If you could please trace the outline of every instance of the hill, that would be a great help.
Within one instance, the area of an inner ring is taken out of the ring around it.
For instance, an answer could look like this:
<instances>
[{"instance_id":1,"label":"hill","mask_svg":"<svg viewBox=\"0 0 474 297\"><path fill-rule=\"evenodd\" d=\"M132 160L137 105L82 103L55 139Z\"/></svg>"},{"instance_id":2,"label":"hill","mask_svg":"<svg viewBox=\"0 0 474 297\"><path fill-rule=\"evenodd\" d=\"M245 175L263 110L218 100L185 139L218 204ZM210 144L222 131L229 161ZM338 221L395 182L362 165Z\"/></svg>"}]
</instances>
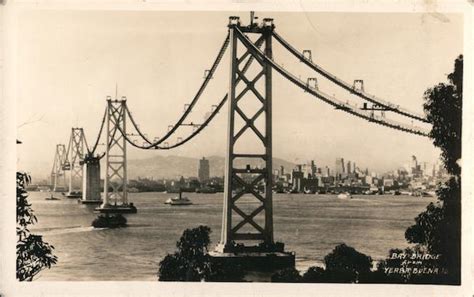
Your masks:
<instances>
[{"instance_id":1,"label":"hill","mask_svg":"<svg viewBox=\"0 0 474 297\"><path fill-rule=\"evenodd\" d=\"M195 158L176 156L155 156L151 158L128 160L128 178L133 179L139 177L170 178L174 178L182 176L189 177L198 176L198 169L199 159ZM225 158L218 156L205 157L210 161L210 176L223 176L225 167ZM274 169L279 169L282 165L287 172L295 167L295 164L279 158L273 158L273 165ZM259 165L258 160L252 159L241 159L236 161L236 166L243 167L247 164L254 166Z\"/></svg>"}]
</instances>

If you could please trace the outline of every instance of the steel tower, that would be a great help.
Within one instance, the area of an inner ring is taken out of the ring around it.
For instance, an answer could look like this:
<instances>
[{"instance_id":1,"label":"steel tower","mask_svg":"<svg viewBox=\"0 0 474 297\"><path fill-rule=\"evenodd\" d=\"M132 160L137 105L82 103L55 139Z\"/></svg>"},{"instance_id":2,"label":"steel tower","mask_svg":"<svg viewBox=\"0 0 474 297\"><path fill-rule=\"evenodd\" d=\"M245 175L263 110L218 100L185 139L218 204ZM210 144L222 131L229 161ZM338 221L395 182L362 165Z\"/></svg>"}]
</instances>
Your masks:
<instances>
[{"instance_id":1,"label":"steel tower","mask_svg":"<svg viewBox=\"0 0 474 297\"><path fill-rule=\"evenodd\" d=\"M252 24L246 27L242 27L238 17L230 17L229 22L230 50L230 58L229 106L228 139L226 161L226 169L224 195L224 205L221 238L217 250L221 252L234 252L238 241L248 241L259 242L259 247L268 247L262 249L270 251L274 245L272 211L272 116L271 112L272 100L272 76L271 67L261 61L258 57L254 56L258 63L256 74L254 78L248 78L241 69L247 56L252 53L248 48L238 57L238 48L241 38L236 28L245 33L255 35L264 41L265 53L268 57L272 57L272 33L274 28L272 19L264 19L262 25ZM256 153L257 148L244 152L236 152L237 144L242 140L241 136L248 133L253 134L258 138L262 153ZM235 164L237 160L242 158L259 160L263 164L263 168L253 168L249 165L244 168L237 168ZM257 203L254 209L246 212L241 209L240 201L244 196L247 200L250 196ZM255 100L259 102L259 109L248 112L239 105L245 100ZM261 117L265 118L262 127L256 126L256 122ZM244 88L238 92L237 85L239 81L244 84ZM258 185L264 183L264 193L259 192ZM240 117L243 123L239 129L236 117ZM257 83L263 79L263 88L259 88ZM261 218L259 223L256 219L257 215Z\"/></svg>"},{"instance_id":2,"label":"steel tower","mask_svg":"<svg viewBox=\"0 0 474 297\"><path fill-rule=\"evenodd\" d=\"M107 110L106 129L107 133L106 144L106 174L104 186L103 204L95 210L107 213L135 213L136 209L133 204L128 202L127 189L127 165L126 140L124 136L126 132L126 97L122 97L121 100L112 100L111 97L107 97Z\"/></svg>"},{"instance_id":3,"label":"steel tower","mask_svg":"<svg viewBox=\"0 0 474 297\"><path fill-rule=\"evenodd\" d=\"M51 183L53 192L60 191L65 191L66 187L66 174L63 166L66 160L66 149L64 144L57 144L55 154L52 171L51 172Z\"/></svg>"},{"instance_id":4,"label":"steel tower","mask_svg":"<svg viewBox=\"0 0 474 297\"><path fill-rule=\"evenodd\" d=\"M67 170L68 164L70 168L69 188L69 192L67 196L72 198L76 198L81 196L82 187L83 171L82 161L84 160L85 152L87 149L87 143L85 137L83 128L71 128L71 134L67 153L68 159L65 164L66 165L65 169Z\"/></svg>"}]
</instances>

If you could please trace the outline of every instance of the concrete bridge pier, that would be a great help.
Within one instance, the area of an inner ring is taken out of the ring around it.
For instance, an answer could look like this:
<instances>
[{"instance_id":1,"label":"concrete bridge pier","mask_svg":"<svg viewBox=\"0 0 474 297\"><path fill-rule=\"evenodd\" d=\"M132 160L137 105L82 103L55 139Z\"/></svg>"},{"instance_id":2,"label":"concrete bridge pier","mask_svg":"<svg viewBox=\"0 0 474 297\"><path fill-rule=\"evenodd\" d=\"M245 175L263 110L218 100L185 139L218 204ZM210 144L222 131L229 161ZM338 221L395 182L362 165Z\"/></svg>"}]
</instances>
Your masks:
<instances>
[{"instance_id":1,"label":"concrete bridge pier","mask_svg":"<svg viewBox=\"0 0 474 297\"><path fill-rule=\"evenodd\" d=\"M83 204L98 204L102 203L101 197L100 178L100 161L99 157L95 157L90 155L86 155L83 162L83 187L82 198L77 201Z\"/></svg>"}]
</instances>

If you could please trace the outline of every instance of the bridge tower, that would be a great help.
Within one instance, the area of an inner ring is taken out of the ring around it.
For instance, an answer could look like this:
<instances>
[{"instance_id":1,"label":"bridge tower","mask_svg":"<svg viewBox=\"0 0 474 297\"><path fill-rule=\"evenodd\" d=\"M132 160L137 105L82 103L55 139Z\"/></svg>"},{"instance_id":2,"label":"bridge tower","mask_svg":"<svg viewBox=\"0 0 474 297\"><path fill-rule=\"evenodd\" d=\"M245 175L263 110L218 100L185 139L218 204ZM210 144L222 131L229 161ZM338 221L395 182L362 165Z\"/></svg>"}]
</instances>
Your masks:
<instances>
[{"instance_id":1,"label":"bridge tower","mask_svg":"<svg viewBox=\"0 0 474 297\"><path fill-rule=\"evenodd\" d=\"M133 204L128 202L127 181L127 165L126 142L124 135L126 132L126 97L122 97L121 100L116 99L112 100L110 96L107 97L106 140L106 165L106 173L104 187L104 192L102 205L95 210L104 213L136 213L136 209Z\"/></svg>"},{"instance_id":2,"label":"bridge tower","mask_svg":"<svg viewBox=\"0 0 474 297\"><path fill-rule=\"evenodd\" d=\"M272 165L272 68L250 48L246 47L239 32L257 39L256 44L263 39L264 51L268 57L272 58L272 38L274 27L272 19L263 19L262 24L252 23L248 26L241 26L239 17L229 17L230 57L230 76L228 97L229 110L224 195L223 218L222 222L221 239L215 251L210 254L217 261L234 261L242 264L250 270L271 270L294 266L294 254L284 252L284 243L275 243L273 233L273 216L272 193L273 180ZM246 58L252 56L256 62L248 75L243 69ZM254 140L255 146L241 143L249 137ZM252 163L242 168L242 162ZM243 83L243 88L239 88L238 82ZM242 137L247 134L247 138Z\"/></svg>"},{"instance_id":3,"label":"bridge tower","mask_svg":"<svg viewBox=\"0 0 474 297\"><path fill-rule=\"evenodd\" d=\"M57 144L55 154L52 171L51 172L51 180L52 190L55 192L66 191L66 174L63 166L66 160L66 149L64 144Z\"/></svg>"},{"instance_id":4,"label":"bridge tower","mask_svg":"<svg viewBox=\"0 0 474 297\"><path fill-rule=\"evenodd\" d=\"M80 198L82 195L82 188L83 168L82 164L87 148L87 143L84 134L83 128L72 128L68 148L68 158L63 169L70 170L69 181L69 191L65 197L72 198Z\"/></svg>"}]
</instances>

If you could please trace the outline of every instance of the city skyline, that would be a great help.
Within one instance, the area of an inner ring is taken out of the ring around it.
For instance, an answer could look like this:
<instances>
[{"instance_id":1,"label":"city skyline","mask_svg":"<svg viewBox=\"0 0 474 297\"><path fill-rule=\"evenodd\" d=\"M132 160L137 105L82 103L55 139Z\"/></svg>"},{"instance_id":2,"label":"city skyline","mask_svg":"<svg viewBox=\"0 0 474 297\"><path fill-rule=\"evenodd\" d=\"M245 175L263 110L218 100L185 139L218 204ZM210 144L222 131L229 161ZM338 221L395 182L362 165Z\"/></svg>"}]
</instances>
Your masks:
<instances>
[{"instance_id":1,"label":"city skyline","mask_svg":"<svg viewBox=\"0 0 474 297\"><path fill-rule=\"evenodd\" d=\"M163 169L158 166L152 166L155 172L160 172L160 174L142 174L143 170L147 170L150 168L144 169L142 161L149 164L148 159L140 160L130 160L129 173L130 180L138 178L163 179L179 179L180 177L191 178L195 178L201 181L200 175L201 173L201 166L204 165L203 176L202 180L213 178L220 178L224 176L224 156L204 156L201 158L195 158L176 156L165 156L165 165L162 164ZM328 176L329 175L334 176L349 172L347 170L338 172L335 164L327 164L313 160L308 160L298 163L290 162L281 158L275 157L276 163L273 167L273 172L280 173L282 167L287 174L300 167L307 171L311 165L318 169L322 175ZM405 162L384 171L379 171L375 170L370 166L365 164L361 164L351 169L351 172L366 173L373 176L383 176L401 170L411 171L414 156L410 156ZM440 162L427 162L419 160L419 165L423 171L428 171L432 170L433 166L437 167L442 166ZM34 183L39 183L49 182L51 172L49 171L41 175L34 177ZM171 173L166 172L170 167L175 168L186 168L186 170L175 170ZM359 163L343 158L347 167L348 161L355 165ZM184 162L180 166L176 166L177 159L182 159ZM101 170L101 178L104 178L105 172ZM189 169L195 164L195 172ZM292 165L281 165L281 161ZM335 163L342 158L336 158ZM67 180L69 180L69 172L67 175ZM216 158L219 164L216 165ZM241 163L245 163L245 158ZM150 160L154 160L153 156Z\"/></svg>"}]
</instances>

